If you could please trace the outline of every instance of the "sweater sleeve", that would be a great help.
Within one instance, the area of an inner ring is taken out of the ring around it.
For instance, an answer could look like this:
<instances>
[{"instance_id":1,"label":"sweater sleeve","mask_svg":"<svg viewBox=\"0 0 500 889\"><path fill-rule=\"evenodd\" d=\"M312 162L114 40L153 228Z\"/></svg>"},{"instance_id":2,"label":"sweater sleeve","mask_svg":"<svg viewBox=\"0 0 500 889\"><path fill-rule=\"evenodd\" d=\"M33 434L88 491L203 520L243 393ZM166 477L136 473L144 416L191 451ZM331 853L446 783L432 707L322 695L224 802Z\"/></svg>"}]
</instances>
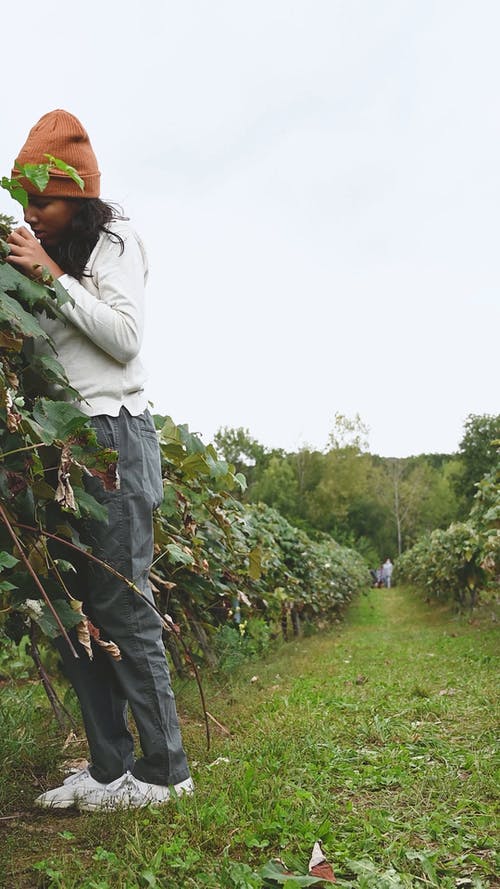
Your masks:
<instances>
[{"instance_id":1,"label":"sweater sleeve","mask_svg":"<svg viewBox=\"0 0 500 889\"><path fill-rule=\"evenodd\" d=\"M123 253L121 244L108 236L104 238L91 270L93 283L98 292L95 296L76 279L64 273L58 280L74 300L74 307L68 302L61 309L67 320L82 332L96 345L121 364L126 364L139 354L144 326L144 290L145 268L144 255L138 242L131 231L125 233L119 232L124 244Z\"/></svg>"}]
</instances>

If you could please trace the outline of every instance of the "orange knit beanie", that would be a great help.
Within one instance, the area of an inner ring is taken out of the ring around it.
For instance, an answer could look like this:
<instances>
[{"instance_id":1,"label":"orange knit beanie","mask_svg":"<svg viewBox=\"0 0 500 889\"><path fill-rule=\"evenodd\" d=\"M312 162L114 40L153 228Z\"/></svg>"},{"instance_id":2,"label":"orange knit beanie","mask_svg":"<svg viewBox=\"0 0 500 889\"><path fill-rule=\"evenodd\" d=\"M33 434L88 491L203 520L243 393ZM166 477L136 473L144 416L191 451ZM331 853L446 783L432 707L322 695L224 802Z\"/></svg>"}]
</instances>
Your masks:
<instances>
[{"instance_id":1,"label":"orange knit beanie","mask_svg":"<svg viewBox=\"0 0 500 889\"><path fill-rule=\"evenodd\" d=\"M28 137L17 158L12 173L13 177L20 175L15 166L29 163L40 164L49 162L46 153L63 161L74 168L84 181L85 187L83 192L77 183L65 173L55 168L51 168L49 183L43 191L43 196L62 198L68 197L95 198L100 195L100 174L95 156L87 133L78 119L65 110L58 109L45 114L30 130ZM39 190L22 176L20 182L29 194L38 194Z\"/></svg>"}]
</instances>

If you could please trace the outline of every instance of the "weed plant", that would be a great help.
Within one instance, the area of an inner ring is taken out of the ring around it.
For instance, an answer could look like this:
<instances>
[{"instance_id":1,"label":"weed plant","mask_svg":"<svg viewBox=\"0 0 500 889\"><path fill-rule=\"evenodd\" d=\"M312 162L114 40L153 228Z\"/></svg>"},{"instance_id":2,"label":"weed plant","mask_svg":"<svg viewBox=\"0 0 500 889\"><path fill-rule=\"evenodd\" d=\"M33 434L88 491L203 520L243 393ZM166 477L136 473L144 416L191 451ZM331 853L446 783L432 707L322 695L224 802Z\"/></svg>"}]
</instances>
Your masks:
<instances>
[{"instance_id":1,"label":"weed plant","mask_svg":"<svg viewBox=\"0 0 500 889\"><path fill-rule=\"evenodd\" d=\"M222 672L229 672L243 663L266 655L270 648L274 633L272 627L264 619L253 618L238 624L226 624L217 629L214 639L214 649L218 662L218 669Z\"/></svg>"}]
</instances>

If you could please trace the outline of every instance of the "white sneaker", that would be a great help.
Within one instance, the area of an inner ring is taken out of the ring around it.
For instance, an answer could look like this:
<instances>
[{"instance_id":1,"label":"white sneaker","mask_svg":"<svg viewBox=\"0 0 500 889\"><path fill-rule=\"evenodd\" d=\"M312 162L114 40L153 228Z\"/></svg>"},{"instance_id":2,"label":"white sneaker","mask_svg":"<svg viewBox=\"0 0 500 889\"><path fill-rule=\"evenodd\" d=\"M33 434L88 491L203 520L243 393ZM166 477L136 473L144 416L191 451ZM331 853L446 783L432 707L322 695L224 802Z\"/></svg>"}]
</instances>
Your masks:
<instances>
[{"instance_id":1,"label":"white sneaker","mask_svg":"<svg viewBox=\"0 0 500 889\"><path fill-rule=\"evenodd\" d=\"M96 781L91 775L88 768L86 768L76 773L71 775L64 780L62 785L51 790L45 792L35 799L35 805L44 808L51 808L64 809L76 805L77 799L82 793L90 792L92 790L97 791L106 787L106 784L102 784Z\"/></svg>"},{"instance_id":2,"label":"white sneaker","mask_svg":"<svg viewBox=\"0 0 500 889\"><path fill-rule=\"evenodd\" d=\"M113 810L127 808L141 808L151 804L158 805L167 803L170 799L184 795L191 795L194 791L194 786L191 777L173 787L174 793L172 794L167 786L152 784L141 781L133 776L130 772L126 772L123 776L107 785L102 785L98 788L91 789L83 795L78 798L77 804L80 811Z\"/></svg>"}]
</instances>

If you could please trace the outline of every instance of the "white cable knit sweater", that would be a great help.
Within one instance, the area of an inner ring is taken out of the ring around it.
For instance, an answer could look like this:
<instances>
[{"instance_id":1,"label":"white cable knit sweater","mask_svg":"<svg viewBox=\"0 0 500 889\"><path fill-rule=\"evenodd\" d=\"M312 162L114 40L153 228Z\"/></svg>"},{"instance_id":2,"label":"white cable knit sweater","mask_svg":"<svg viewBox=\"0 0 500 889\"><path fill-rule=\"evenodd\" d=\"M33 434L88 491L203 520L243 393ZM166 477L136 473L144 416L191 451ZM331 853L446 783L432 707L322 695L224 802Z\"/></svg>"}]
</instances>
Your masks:
<instances>
[{"instance_id":1,"label":"white cable knit sweater","mask_svg":"<svg viewBox=\"0 0 500 889\"><path fill-rule=\"evenodd\" d=\"M110 231L117 233L124 241L124 248L103 232L90 256L84 275L80 282L66 273L58 280L74 300L74 307L69 301L61 308L68 324L41 316L40 324L53 340L59 361L64 368L70 383L83 396L77 407L90 416L105 414L117 416L123 405L134 415L141 413L148 405L144 388L146 376L140 357L144 323L144 289L148 272L147 258L141 239L127 221L117 220L109 225ZM47 345L41 344L39 348L47 352Z\"/></svg>"}]
</instances>

